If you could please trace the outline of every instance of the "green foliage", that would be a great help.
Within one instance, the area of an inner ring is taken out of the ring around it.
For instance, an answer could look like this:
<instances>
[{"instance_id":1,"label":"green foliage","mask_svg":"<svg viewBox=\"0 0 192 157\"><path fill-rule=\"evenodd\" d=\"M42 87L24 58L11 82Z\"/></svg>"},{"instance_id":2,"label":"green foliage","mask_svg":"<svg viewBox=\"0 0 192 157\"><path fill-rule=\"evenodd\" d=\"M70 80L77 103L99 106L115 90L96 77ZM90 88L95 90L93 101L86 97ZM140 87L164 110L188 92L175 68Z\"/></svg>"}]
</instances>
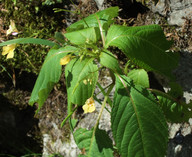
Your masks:
<instances>
[{"instance_id":1,"label":"green foliage","mask_svg":"<svg viewBox=\"0 0 192 157\"><path fill-rule=\"evenodd\" d=\"M39 104L39 109L40 109L47 98L49 94L53 88L54 84L58 82L60 78L61 74L61 70L60 59L65 56L69 53L71 52L75 52L77 49L73 47L69 46L68 46L57 49L53 48L49 51L49 52L46 58L42 67L35 85L30 99L29 104L32 105L36 102Z\"/></svg>"},{"instance_id":2,"label":"green foliage","mask_svg":"<svg viewBox=\"0 0 192 157\"><path fill-rule=\"evenodd\" d=\"M9 28L10 20L14 20L14 21L19 32L18 37L5 37L1 34L4 41L11 38L22 38L31 37L48 39L53 38L54 32L60 30L65 25L61 22L63 17L62 15L54 14L50 6L43 6L42 3L45 0L36 1L32 0L25 2L27 1L4 0L6 1L2 1L2 7L5 11L0 11L0 16L3 21L3 26L6 31ZM0 61L1 65L5 67L9 71L14 68L38 74L38 73L47 53L48 49L46 46L32 45L23 45L21 48L19 45L15 51L15 55L14 59L6 61L4 57L0 57ZM29 64L29 60L31 63L33 64Z\"/></svg>"},{"instance_id":3,"label":"green foliage","mask_svg":"<svg viewBox=\"0 0 192 157\"><path fill-rule=\"evenodd\" d=\"M55 32L55 36L54 36L57 41L62 44L66 43L65 42L65 39L62 33L60 32Z\"/></svg>"},{"instance_id":4,"label":"green foliage","mask_svg":"<svg viewBox=\"0 0 192 157\"><path fill-rule=\"evenodd\" d=\"M166 116L167 121L176 123L187 122L192 116L191 109L192 111L192 103L186 104L183 102L170 97L165 95L158 95L159 103L163 111L165 116Z\"/></svg>"},{"instance_id":5,"label":"green foliage","mask_svg":"<svg viewBox=\"0 0 192 157\"><path fill-rule=\"evenodd\" d=\"M116 81L116 88L111 116L112 129L114 138L118 149L122 157L129 157L127 156L136 157L134 156L143 157L155 157L153 156L162 157L165 155L167 144L168 138L168 134L167 125L163 114L156 102L154 96L150 92L138 85L132 84L134 83L124 76L118 76L117 74Z\"/></svg>"},{"instance_id":6,"label":"green foliage","mask_svg":"<svg viewBox=\"0 0 192 157\"><path fill-rule=\"evenodd\" d=\"M109 25L113 23L113 18L118 16L118 12L119 8L117 7L111 7L113 8L109 8L104 10L91 15L71 25L67 28L67 32L71 32L77 30L83 29L89 27L99 27L98 18L102 27L103 30L104 28L104 31L107 31Z\"/></svg>"},{"instance_id":7,"label":"green foliage","mask_svg":"<svg viewBox=\"0 0 192 157\"><path fill-rule=\"evenodd\" d=\"M76 143L78 146L78 148L85 151L82 155L78 155L80 156L89 157L113 157L113 151L112 140L108 137L107 133L103 130L97 129L95 133L94 132L93 130L88 130L81 128L80 128L75 131L74 136Z\"/></svg>"},{"instance_id":8,"label":"green foliage","mask_svg":"<svg viewBox=\"0 0 192 157\"><path fill-rule=\"evenodd\" d=\"M149 71L155 71L165 75L166 76L170 78L173 78L171 71L177 66L178 61L178 57L175 55L169 52L164 52L171 47L171 42L168 42L165 37L160 26L156 25L151 25L135 27L131 27L115 25L112 25L109 30L107 36L105 48L107 48L110 46L116 46L120 49L133 61L139 66Z\"/></svg>"},{"instance_id":9,"label":"green foliage","mask_svg":"<svg viewBox=\"0 0 192 157\"><path fill-rule=\"evenodd\" d=\"M149 88L149 80L147 72L143 69L133 69L135 70L131 70L128 74L127 76L131 79L133 80L134 84L140 85L146 88Z\"/></svg>"},{"instance_id":10,"label":"green foliage","mask_svg":"<svg viewBox=\"0 0 192 157\"><path fill-rule=\"evenodd\" d=\"M65 36L72 44L80 45L84 45L87 43L85 42L90 43L96 43L98 40L99 34L99 30L93 27L89 27L91 28L87 28L82 30L73 31L75 32L66 33Z\"/></svg>"},{"instance_id":11,"label":"green foliage","mask_svg":"<svg viewBox=\"0 0 192 157\"><path fill-rule=\"evenodd\" d=\"M74 133L75 140L82 153L78 156L87 156L91 157L98 156L113 156L113 152L112 143L105 131L98 129L99 122L107 101L112 105L111 118L113 137L118 151L122 157L155 157L164 157L166 152L168 139L168 131L166 121L177 122L185 122L192 117L191 112L191 104L186 104L179 99L184 94L180 86L174 82L173 69L178 65L178 56L174 53L167 51L171 47L171 42L167 41L160 26L156 25L133 27L114 25L114 19L118 14L118 7L112 7L91 15L73 24L67 28L67 33L63 35L57 32L55 35L56 43L38 39L17 39L3 43L0 46L6 45L8 43L24 43L40 41L40 44L52 46L44 62L33 90L29 103L33 105L36 101L39 105L38 111L47 98L53 87L60 79L62 68L60 64L61 59L65 59L65 78L67 91L68 109L68 114L61 125L63 126L65 122L69 119L72 132L77 120L70 118L78 107L82 106L87 109L90 113L94 107L93 97L97 97L94 92L97 84L103 94L104 98L98 118L94 126L90 131L79 127ZM157 72L167 77L170 82L170 92L166 93L153 89L149 89L150 85L147 71ZM109 50L114 46L121 50L129 59L133 63L143 69L129 69L123 70L119 64L114 52ZM104 90L102 86L98 83L99 72L103 67L108 68L113 82ZM109 95L112 90L115 84L115 93L113 103L109 99ZM124 74L123 71L129 71L129 73Z\"/></svg>"},{"instance_id":12,"label":"green foliage","mask_svg":"<svg viewBox=\"0 0 192 157\"><path fill-rule=\"evenodd\" d=\"M66 66L65 71L66 83L67 87L68 103L69 104L74 103L72 104L77 104L82 106L85 102L86 100L92 96L93 96L94 91L98 78L98 68L96 64L94 63L93 58L87 58L81 61L80 58L75 58Z\"/></svg>"},{"instance_id":13,"label":"green foliage","mask_svg":"<svg viewBox=\"0 0 192 157\"><path fill-rule=\"evenodd\" d=\"M15 39L0 43L0 46L3 46L13 44L39 44L49 46L51 46L51 47L57 44L48 40L33 38L18 38L20 39Z\"/></svg>"},{"instance_id":14,"label":"green foliage","mask_svg":"<svg viewBox=\"0 0 192 157\"><path fill-rule=\"evenodd\" d=\"M45 0L45 2L43 2L43 5L52 5L58 3L62 3L64 1L62 0Z\"/></svg>"},{"instance_id":15,"label":"green foliage","mask_svg":"<svg viewBox=\"0 0 192 157\"><path fill-rule=\"evenodd\" d=\"M118 61L113 54L109 51L105 50L106 51L101 52L100 57L100 61L101 65L110 69L114 72L120 73L121 75L122 71L119 65Z\"/></svg>"}]
</instances>

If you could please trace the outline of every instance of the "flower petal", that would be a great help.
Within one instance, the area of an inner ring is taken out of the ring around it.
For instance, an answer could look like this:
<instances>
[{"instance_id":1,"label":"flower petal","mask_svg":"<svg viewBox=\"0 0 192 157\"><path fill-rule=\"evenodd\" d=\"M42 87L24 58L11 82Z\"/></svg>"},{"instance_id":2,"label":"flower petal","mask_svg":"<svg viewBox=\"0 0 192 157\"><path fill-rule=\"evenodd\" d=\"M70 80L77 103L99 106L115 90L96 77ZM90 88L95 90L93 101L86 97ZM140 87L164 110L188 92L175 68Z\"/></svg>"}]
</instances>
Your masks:
<instances>
[{"instance_id":1,"label":"flower petal","mask_svg":"<svg viewBox=\"0 0 192 157\"><path fill-rule=\"evenodd\" d=\"M95 111L96 107L95 109L95 103L93 98L92 97L88 99L87 100L85 103L86 104L82 106L84 107L82 107L84 111L84 113L88 113L89 112L90 113L94 111Z\"/></svg>"},{"instance_id":2,"label":"flower petal","mask_svg":"<svg viewBox=\"0 0 192 157\"><path fill-rule=\"evenodd\" d=\"M88 113L89 109L89 106L87 105L83 105L83 107L82 107L84 111L84 113Z\"/></svg>"},{"instance_id":3,"label":"flower petal","mask_svg":"<svg viewBox=\"0 0 192 157\"><path fill-rule=\"evenodd\" d=\"M85 80L87 79L83 80L83 82L86 86L87 84L87 80Z\"/></svg>"},{"instance_id":4,"label":"flower petal","mask_svg":"<svg viewBox=\"0 0 192 157\"><path fill-rule=\"evenodd\" d=\"M12 52L9 52L6 58L9 59L9 58L13 58L14 56L14 51L10 51Z\"/></svg>"},{"instance_id":5,"label":"flower petal","mask_svg":"<svg viewBox=\"0 0 192 157\"><path fill-rule=\"evenodd\" d=\"M69 63L71 59L71 55L68 55L60 59L60 65L65 65Z\"/></svg>"},{"instance_id":6,"label":"flower petal","mask_svg":"<svg viewBox=\"0 0 192 157\"><path fill-rule=\"evenodd\" d=\"M2 55L7 55L7 60L9 58L13 58L14 54L14 51L16 47L16 44L10 44L12 45L3 46L3 50Z\"/></svg>"},{"instance_id":7,"label":"flower petal","mask_svg":"<svg viewBox=\"0 0 192 157\"><path fill-rule=\"evenodd\" d=\"M14 33L18 32L18 31L13 20L10 20L11 25L10 23L9 28L7 31L6 35L8 35L12 33L13 31Z\"/></svg>"}]
</instances>

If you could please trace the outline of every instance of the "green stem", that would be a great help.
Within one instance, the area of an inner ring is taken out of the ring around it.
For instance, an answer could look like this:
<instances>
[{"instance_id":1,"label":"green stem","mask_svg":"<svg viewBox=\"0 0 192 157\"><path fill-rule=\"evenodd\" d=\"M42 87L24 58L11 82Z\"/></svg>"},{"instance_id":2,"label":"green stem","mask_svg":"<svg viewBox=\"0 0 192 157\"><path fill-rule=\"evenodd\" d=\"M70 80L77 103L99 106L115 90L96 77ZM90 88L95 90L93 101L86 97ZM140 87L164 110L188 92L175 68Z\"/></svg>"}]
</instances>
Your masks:
<instances>
[{"instance_id":1,"label":"green stem","mask_svg":"<svg viewBox=\"0 0 192 157\"><path fill-rule=\"evenodd\" d=\"M93 134L92 135L90 148L91 146L93 143L93 142L97 128L98 128L99 122L101 118L101 116L105 107L106 103L107 100L109 95L113 88L113 86L111 86L108 90L106 94L103 102L98 116L96 123L94 127Z\"/></svg>"},{"instance_id":2,"label":"green stem","mask_svg":"<svg viewBox=\"0 0 192 157\"><path fill-rule=\"evenodd\" d=\"M101 84L97 82L97 85L101 91L99 93L98 94L101 92L102 92L103 95L106 96L105 89L111 86L112 86L112 89L114 87L114 83L113 83L108 86L104 88L100 85ZM107 101L112 108L112 102L110 98L108 98Z\"/></svg>"},{"instance_id":3,"label":"green stem","mask_svg":"<svg viewBox=\"0 0 192 157\"><path fill-rule=\"evenodd\" d=\"M95 14L96 17L98 22L101 36L103 45L104 48L105 46L105 35L104 37L102 26L97 15Z\"/></svg>"},{"instance_id":4,"label":"green stem","mask_svg":"<svg viewBox=\"0 0 192 157\"><path fill-rule=\"evenodd\" d=\"M75 5L73 1L71 0L69 1L74 5Z\"/></svg>"},{"instance_id":5,"label":"green stem","mask_svg":"<svg viewBox=\"0 0 192 157\"><path fill-rule=\"evenodd\" d=\"M38 72L38 70L36 68L28 58L28 55L25 51L24 53L26 56L26 58L28 62L32 67L35 71L37 74Z\"/></svg>"},{"instance_id":6,"label":"green stem","mask_svg":"<svg viewBox=\"0 0 192 157\"><path fill-rule=\"evenodd\" d=\"M75 107L73 110L73 111L70 112L67 116L62 122L61 125L61 129L63 127L65 123L71 116L77 109L79 107Z\"/></svg>"},{"instance_id":7,"label":"green stem","mask_svg":"<svg viewBox=\"0 0 192 157\"><path fill-rule=\"evenodd\" d=\"M95 100L101 105L102 104L100 100L95 96L93 96L94 100ZM109 114L110 113L112 112L110 111L109 110L106 106L105 108Z\"/></svg>"},{"instance_id":8,"label":"green stem","mask_svg":"<svg viewBox=\"0 0 192 157\"><path fill-rule=\"evenodd\" d=\"M8 76L12 79L10 80L13 80L13 78L9 72L8 72L4 66L0 64L0 65L5 72L7 72Z\"/></svg>"},{"instance_id":9,"label":"green stem","mask_svg":"<svg viewBox=\"0 0 192 157\"><path fill-rule=\"evenodd\" d=\"M156 94L167 98L175 102L180 103L182 103L177 99L168 94L156 89L152 89L150 88L147 90L151 91L151 92Z\"/></svg>"}]
</instances>

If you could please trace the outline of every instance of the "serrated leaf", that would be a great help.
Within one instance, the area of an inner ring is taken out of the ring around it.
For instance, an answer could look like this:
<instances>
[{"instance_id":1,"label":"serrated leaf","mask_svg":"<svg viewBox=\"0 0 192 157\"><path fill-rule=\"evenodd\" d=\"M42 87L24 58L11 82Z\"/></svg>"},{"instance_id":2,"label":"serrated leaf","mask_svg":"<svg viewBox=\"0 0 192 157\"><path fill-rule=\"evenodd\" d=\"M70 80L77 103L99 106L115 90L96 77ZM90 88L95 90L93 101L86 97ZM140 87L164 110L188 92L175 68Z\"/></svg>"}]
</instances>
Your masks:
<instances>
[{"instance_id":1,"label":"serrated leaf","mask_svg":"<svg viewBox=\"0 0 192 157\"><path fill-rule=\"evenodd\" d=\"M73 104L84 105L85 101L93 95L94 91L98 78L98 69L97 65L92 61L95 59L91 58L86 58L81 61L80 60L79 58L74 58L76 59L71 60L69 64L66 66L65 71L66 84L67 86L68 103L68 105L71 101Z\"/></svg>"},{"instance_id":2,"label":"serrated leaf","mask_svg":"<svg viewBox=\"0 0 192 157\"><path fill-rule=\"evenodd\" d=\"M159 102L160 105L165 116L167 120L168 121L174 123L188 122L189 118L192 118L192 111L191 113L192 108L192 104L186 104L183 102L173 98L171 100L170 96L163 95L159 95L159 93L154 93L157 95Z\"/></svg>"},{"instance_id":3,"label":"serrated leaf","mask_svg":"<svg viewBox=\"0 0 192 157\"><path fill-rule=\"evenodd\" d=\"M172 70L177 66L178 62L178 56L170 52L164 52L169 49L171 45L171 42L167 41L160 26L156 25L141 26L135 27L131 27L115 25L112 25L109 29L107 36L105 47L106 49L110 46L116 46L120 49L134 62L139 66L145 69L145 70L154 71L158 72L173 79Z\"/></svg>"},{"instance_id":4,"label":"serrated leaf","mask_svg":"<svg viewBox=\"0 0 192 157\"><path fill-rule=\"evenodd\" d=\"M131 79L133 80L134 84L140 85L146 88L149 88L149 80L147 72L143 69L133 69L135 70L131 70L128 74L127 76Z\"/></svg>"},{"instance_id":5,"label":"serrated leaf","mask_svg":"<svg viewBox=\"0 0 192 157\"><path fill-rule=\"evenodd\" d=\"M167 149L168 133L167 125L163 114L155 100L154 96L150 92L138 85L134 85L132 81L125 76L116 76L116 88L115 92L114 101L111 114L111 119L113 135L117 147L122 157L164 157Z\"/></svg>"},{"instance_id":6,"label":"serrated leaf","mask_svg":"<svg viewBox=\"0 0 192 157\"><path fill-rule=\"evenodd\" d=\"M96 16L98 17L100 21L102 26L106 23L109 26L113 21L112 19L115 17L119 16L118 15L119 8L117 7L111 7L109 8L108 8L104 10L100 11L85 18L84 19L77 22L71 25L67 28L67 32L70 32L78 30L85 28L92 27L99 27L99 26ZM105 27L105 32L107 28L106 24Z\"/></svg>"},{"instance_id":7,"label":"serrated leaf","mask_svg":"<svg viewBox=\"0 0 192 157\"><path fill-rule=\"evenodd\" d=\"M97 129L95 133L95 135L93 135L93 130L88 130L81 128L80 128L75 131L74 136L76 143L79 149L84 150L84 152L83 156L90 157L113 157L113 150L112 141L108 136L104 130Z\"/></svg>"},{"instance_id":8,"label":"serrated leaf","mask_svg":"<svg viewBox=\"0 0 192 157\"><path fill-rule=\"evenodd\" d=\"M59 45L56 43L48 40L36 38L18 38L20 39L16 39L10 40L0 43L0 46L3 46L13 44L37 44L49 46L51 47L55 45Z\"/></svg>"},{"instance_id":9,"label":"serrated leaf","mask_svg":"<svg viewBox=\"0 0 192 157\"><path fill-rule=\"evenodd\" d=\"M56 83L59 81L61 73L61 70L60 59L65 56L70 52L73 52L77 51L77 48L71 46L67 46L59 49L54 49L52 48L49 52L45 60L38 77L37 79L31 95L31 97L29 101L29 104L32 105L36 102L38 103L38 110L40 109L47 98L53 87L55 83Z\"/></svg>"},{"instance_id":10,"label":"serrated leaf","mask_svg":"<svg viewBox=\"0 0 192 157\"><path fill-rule=\"evenodd\" d=\"M119 68L119 64L118 61L115 57L111 52L106 50L106 51L101 52L100 57L100 61L101 65L102 65L114 71L115 72L120 73L118 74L122 74L122 71L120 67Z\"/></svg>"},{"instance_id":11,"label":"serrated leaf","mask_svg":"<svg viewBox=\"0 0 192 157\"><path fill-rule=\"evenodd\" d=\"M89 28L88 28L72 32L68 33L65 34L65 37L69 40L70 40L71 43L78 45L83 45L87 42L96 43L98 41L100 34L98 29L93 27Z\"/></svg>"}]
</instances>

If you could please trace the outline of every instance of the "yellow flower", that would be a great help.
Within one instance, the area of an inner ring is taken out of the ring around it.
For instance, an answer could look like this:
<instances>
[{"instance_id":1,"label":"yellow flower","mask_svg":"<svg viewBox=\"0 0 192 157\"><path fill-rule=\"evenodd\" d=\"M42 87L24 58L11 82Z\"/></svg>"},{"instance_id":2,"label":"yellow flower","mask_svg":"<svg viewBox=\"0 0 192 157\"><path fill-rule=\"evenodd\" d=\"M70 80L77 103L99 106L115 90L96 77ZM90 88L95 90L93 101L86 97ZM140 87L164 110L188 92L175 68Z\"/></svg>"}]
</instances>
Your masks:
<instances>
[{"instance_id":1,"label":"yellow flower","mask_svg":"<svg viewBox=\"0 0 192 157\"><path fill-rule=\"evenodd\" d=\"M93 98L91 96L90 98L86 100L85 105L82 106L84 107L82 107L84 111L84 113L88 113L89 112L90 113L94 111L95 111L95 103Z\"/></svg>"},{"instance_id":2,"label":"yellow flower","mask_svg":"<svg viewBox=\"0 0 192 157\"><path fill-rule=\"evenodd\" d=\"M16 44L9 44L11 45L3 46L3 50L2 55L7 55L6 59L7 57L7 59L12 58L13 58L14 54L14 51L16 47Z\"/></svg>"},{"instance_id":3,"label":"yellow flower","mask_svg":"<svg viewBox=\"0 0 192 157\"><path fill-rule=\"evenodd\" d=\"M60 59L60 65L65 65L69 63L71 59L71 55L68 55Z\"/></svg>"},{"instance_id":4,"label":"yellow flower","mask_svg":"<svg viewBox=\"0 0 192 157\"><path fill-rule=\"evenodd\" d=\"M83 80L83 82L86 86L87 84L87 80L85 80L87 79Z\"/></svg>"},{"instance_id":5,"label":"yellow flower","mask_svg":"<svg viewBox=\"0 0 192 157\"><path fill-rule=\"evenodd\" d=\"M83 80L83 82L86 86L89 82L91 86L92 83L92 80L90 79L85 80L87 79Z\"/></svg>"},{"instance_id":6,"label":"yellow flower","mask_svg":"<svg viewBox=\"0 0 192 157\"><path fill-rule=\"evenodd\" d=\"M9 28L10 29L8 29L6 34L8 35L12 33L18 33L18 31L13 20L10 20L11 25L10 23Z\"/></svg>"}]
</instances>

